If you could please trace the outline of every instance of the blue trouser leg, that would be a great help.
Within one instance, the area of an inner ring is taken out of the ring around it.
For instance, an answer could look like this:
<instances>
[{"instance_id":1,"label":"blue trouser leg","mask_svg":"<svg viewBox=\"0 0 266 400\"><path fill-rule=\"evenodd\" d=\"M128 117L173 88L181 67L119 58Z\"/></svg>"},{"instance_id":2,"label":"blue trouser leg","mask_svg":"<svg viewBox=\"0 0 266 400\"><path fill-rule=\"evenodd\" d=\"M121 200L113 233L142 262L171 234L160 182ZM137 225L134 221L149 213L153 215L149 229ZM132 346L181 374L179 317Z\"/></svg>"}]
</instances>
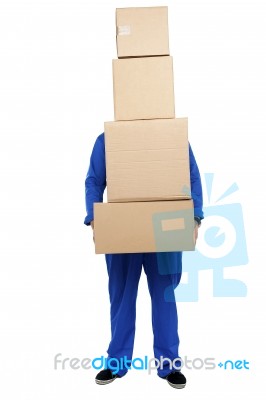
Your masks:
<instances>
[{"instance_id":1,"label":"blue trouser leg","mask_svg":"<svg viewBox=\"0 0 266 400\"><path fill-rule=\"evenodd\" d=\"M154 338L154 357L160 361L160 357L171 359L171 361L179 357L178 350L179 344L177 311L176 306L174 291L180 281L182 272L182 252L173 252L171 253L145 253L143 265L147 278L149 290L151 296L152 308L152 322ZM158 368L157 372L160 377L164 377L171 372L171 365L165 360L162 368ZM176 366L178 370L179 365L177 361Z\"/></svg>"},{"instance_id":2,"label":"blue trouser leg","mask_svg":"<svg viewBox=\"0 0 266 400\"><path fill-rule=\"evenodd\" d=\"M138 286L142 268L143 255L139 253L133 254L105 254L109 279L109 291L111 310L110 308L111 320L111 340L107 351L108 355L108 359L113 358L118 360L122 357L127 357L128 361L132 359L135 331L136 307L136 301ZM115 371L118 375L122 376L127 373L127 367ZM117 364L114 360L113 365L117 369Z\"/></svg>"},{"instance_id":3,"label":"blue trouser leg","mask_svg":"<svg viewBox=\"0 0 266 400\"><path fill-rule=\"evenodd\" d=\"M154 337L154 355L159 361L161 357L173 360L178 358L178 351L179 341L177 329L177 314L174 291L180 280L182 269L182 253L138 253L134 254L107 254L106 257L107 268L109 277L109 291L111 307L111 331L112 335L108 350L108 359L113 358L120 361L120 358L127 357L128 361L132 359L135 331L136 307L136 300L139 281L143 264L145 272L147 276L149 291L151 296L152 306L152 321ZM158 369L158 375L162 377L166 376L171 370L169 362L165 361L162 369ZM117 370L117 364L115 361L110 364L114 367L116 373L121 376L127 374L127 367Z\"/></svg>"}]
</instances>

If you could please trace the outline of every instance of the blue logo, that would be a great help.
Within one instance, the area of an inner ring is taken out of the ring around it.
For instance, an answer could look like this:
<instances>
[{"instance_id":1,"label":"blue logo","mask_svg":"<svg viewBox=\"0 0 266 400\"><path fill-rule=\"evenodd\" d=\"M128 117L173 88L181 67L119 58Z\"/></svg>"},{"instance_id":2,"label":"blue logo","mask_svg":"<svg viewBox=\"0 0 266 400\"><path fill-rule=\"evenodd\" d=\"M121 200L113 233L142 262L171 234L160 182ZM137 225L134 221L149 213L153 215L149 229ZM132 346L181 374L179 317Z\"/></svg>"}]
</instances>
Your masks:
<instances>
[{"instance_id":1,"label":"blue logo","mask_svg":"<svg viewBox=\"0 0 266 400\"><path fill-rule=\"evenodd\" d=\"M238 266L245 266L248 262L248 258L243 216L241 203L217 204L238 190L238 186L234 182L212 205L211 197L214 173L204 174L208 201L208 205L203 209L205 217L200 228L199 236L195 251L187 251L183 252L182 270L187 274L187 283L180 283L176 289L174 300L171 288L165 288L165 301L173 301L194 302L199 300L199 271L206 270L212 270L213 274L213 297L245 297L247 294L247 287L243 281L236 279L228 279L224 277L224 268L232 268ZM163 273L164 267L159 265L159 273ZM159 264L160 258L157 259Z\"/></svg>"}]
</instances>

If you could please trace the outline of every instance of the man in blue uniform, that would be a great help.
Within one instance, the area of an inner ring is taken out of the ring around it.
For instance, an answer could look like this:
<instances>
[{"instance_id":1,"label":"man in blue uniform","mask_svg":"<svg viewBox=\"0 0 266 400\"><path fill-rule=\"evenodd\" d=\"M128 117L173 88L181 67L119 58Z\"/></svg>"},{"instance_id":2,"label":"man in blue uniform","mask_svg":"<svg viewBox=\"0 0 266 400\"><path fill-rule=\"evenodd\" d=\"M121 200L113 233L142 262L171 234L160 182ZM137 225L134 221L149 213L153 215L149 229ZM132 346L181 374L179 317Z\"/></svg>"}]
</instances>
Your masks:
<instances>
[{"instance_id":1,"label":"man in blue uniform","mask_svg":"<svg viewBox=\"0 0 266 400\"><path fill-rule=\"evenodd\" d=\"M105 256L109 281L109 291L111 311L111 340L107 351L109 363L108 368L104 369L98 373L95 380L99 384L105 384L113 382L117 378L121 378L127 373L130 363L121 361L117 370L117 363L112 365L113 360L132 360L135 332L136 302L139 279L143 268L146 274L152 305L152 323L154 338L154 356L158 361L162 357L169 360L164 360L157 369L158 376L166 380L173 388L184 388L187 380L176 363L168 362L179 358L178 349L179 345L177 312L174 291L180 281L182 272L182 252L168 252L162 253L106 254ZM97 137L91 156L89 169L85 181L86 205L87 214L84 223L94 228L93 202L103 202L103 194L106 187L106 168L104 135L103 133ZM189 146L191 192L194 205L195 227L195 235L197 239L197 232L203 218L202 203L202 189L200 175L197 164L190 145ZM161 262L166 273L160 275L158 267ZM166 287L168 302L164 296Z\"/></svg>"}]
</instances>

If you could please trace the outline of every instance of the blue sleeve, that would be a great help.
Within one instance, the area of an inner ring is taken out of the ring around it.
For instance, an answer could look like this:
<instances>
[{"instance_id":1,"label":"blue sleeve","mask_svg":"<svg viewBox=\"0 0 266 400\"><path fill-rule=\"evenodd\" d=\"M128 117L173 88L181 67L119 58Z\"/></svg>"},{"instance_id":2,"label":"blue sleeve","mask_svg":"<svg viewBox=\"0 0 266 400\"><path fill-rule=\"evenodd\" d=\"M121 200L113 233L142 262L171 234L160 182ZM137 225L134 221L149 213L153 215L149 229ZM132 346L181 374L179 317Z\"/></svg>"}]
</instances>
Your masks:
<instances>
[{"instance_id":1,"label":"blue sleeve","mask_svg":"<svg viewBox=\"0 0 266 400\"><path fill-rule=\"evenodd\" d=\"M94 219L93 210L93 202L103 202L103 194L106 187L106 167L105 154L104 133L98 136L94 145L90 159L90 163L85 182L85 196L87 216L85 217L84 224L86 225L90 225L90 222Z\"/></svg>"},{"instance_id":2,"label":"blue sleeve","mask_svg":"<svg viewBox=\"0 0 266 400\"><path fill-rule=\"evenodd\" d=\"M203 199L202 190L201 179L198 167L191 147L189 143L189 149L190 171L191 193L194 205L194 215L202 219L204 218L203 209Z\"/></svg>"}]
</instances>

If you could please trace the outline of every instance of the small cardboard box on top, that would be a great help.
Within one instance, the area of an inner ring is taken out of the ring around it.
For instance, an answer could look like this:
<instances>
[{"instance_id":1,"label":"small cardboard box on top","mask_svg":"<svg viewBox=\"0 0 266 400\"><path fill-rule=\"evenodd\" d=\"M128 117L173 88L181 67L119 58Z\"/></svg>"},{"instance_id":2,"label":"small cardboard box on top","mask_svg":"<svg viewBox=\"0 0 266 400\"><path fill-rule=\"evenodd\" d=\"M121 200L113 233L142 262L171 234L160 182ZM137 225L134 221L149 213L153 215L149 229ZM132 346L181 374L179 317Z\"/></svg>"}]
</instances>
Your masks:
<instances>
[{"instance_id":1,"label":"small cardboard box on top","mask_svg":"<svg viewBox=\"0 0 266 400\"><path fill-rule=\"evenodd\" d=\"M179 200L177 201L164 201L121 203L94 203L94 230L95 250L96 254L130 253L161 252L170 252L190 250L195 250L194 227L194 212L192 200Z\"/></svg>"},{"instance_id":2,"label":"small cardboard box on top","mask_svg":"<svg viewBox=\"0 0 266 400\"><path fill-rule=\"evenodd\" d=\"M141 120L132 121L105 122L105 140L107 187L107 202L123 202L188 199L190 198L190 181L188 135L188 118L179 118L175 119Z\"/></svg>"},{"instance_id":3,"label":"small cardboard box on top","mask_svg":"<svg viewBox=\"0 0 266 400\"><path fill-rule=\"evenodd\" d=\"M116 9L116 30L117 52L118 58L129 57L139 57L152 56L169 55L168 13L168 8L163 6L164 7L140 7L120 8Z\"/></svg>"},{"instance_id":4,"label":"small cardboard box on top","mask_svg":"<svg viewBox=\"0 0 266 400\"><path fill-rule=\"evenodd\" d=\"M161 57L147 57L139 58L117 59L113 59L113 85L114 107L114 120L132 120L147 119L170 118L175 118L174 90L173 67L173 60L171 56L163 56Z\"/></svg>"}]
</instances>

